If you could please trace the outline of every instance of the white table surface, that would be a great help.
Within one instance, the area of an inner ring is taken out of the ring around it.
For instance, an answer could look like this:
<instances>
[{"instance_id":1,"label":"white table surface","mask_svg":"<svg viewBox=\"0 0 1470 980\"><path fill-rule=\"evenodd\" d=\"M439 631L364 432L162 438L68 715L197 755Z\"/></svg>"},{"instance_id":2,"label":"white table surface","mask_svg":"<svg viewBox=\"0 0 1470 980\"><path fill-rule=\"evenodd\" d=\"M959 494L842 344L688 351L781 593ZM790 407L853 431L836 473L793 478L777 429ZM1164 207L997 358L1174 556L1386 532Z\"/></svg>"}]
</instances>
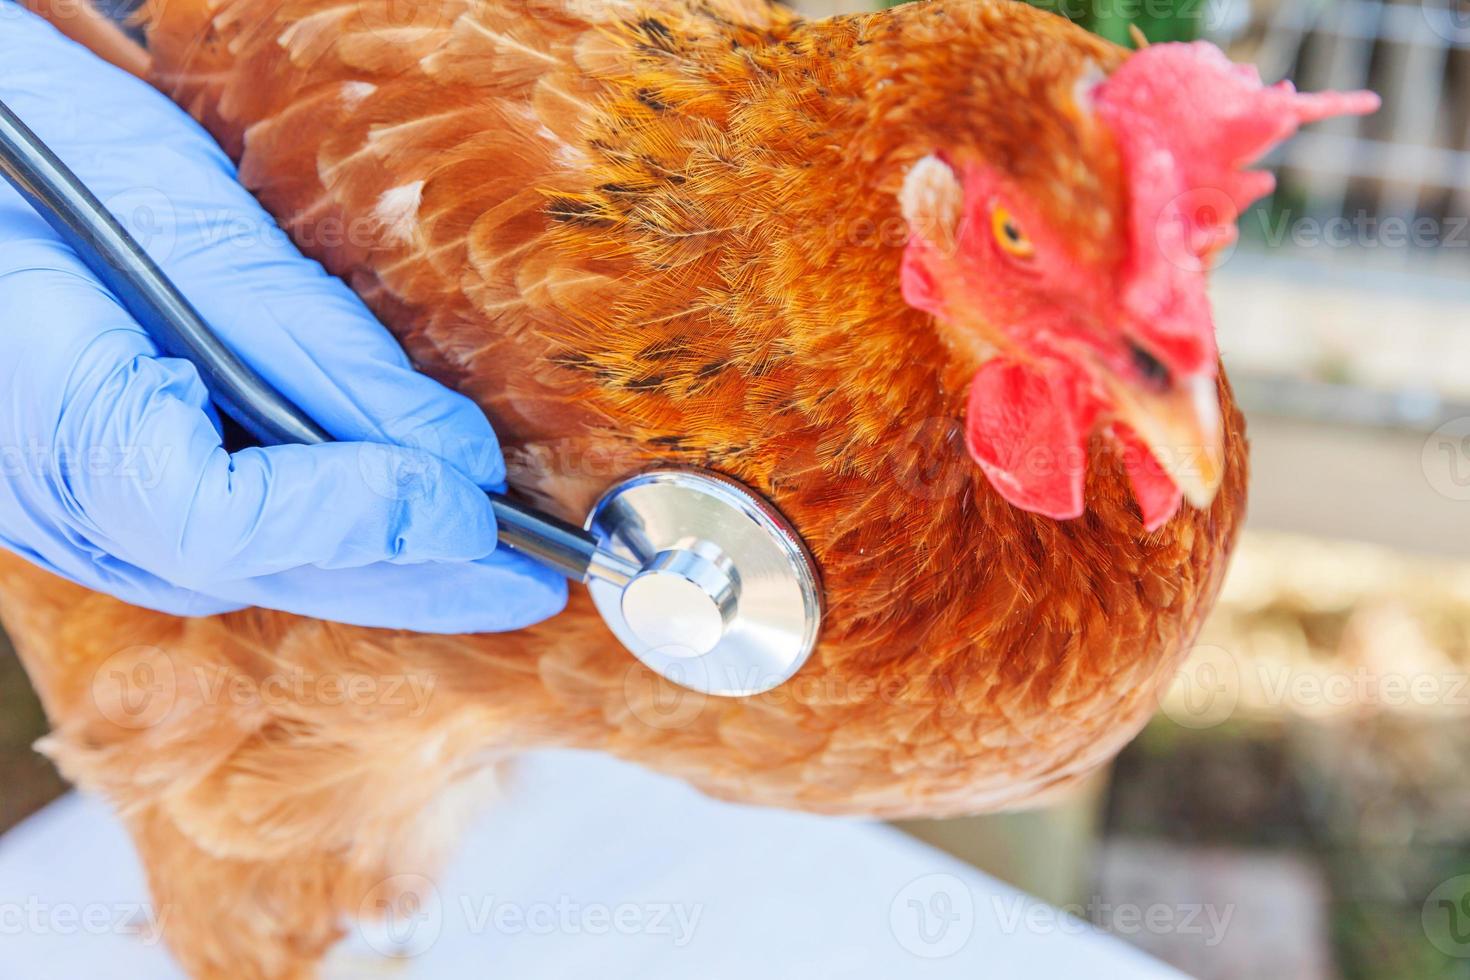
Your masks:
<instances>
[{"instance_id":1,"label":"white table surface","mask_svg":"<svg viewBox=\"0 0 1470 980\"><path fill-rule=\"evenodd\" d=\"M1150 980L1182 976L1143 954L883 825L711 802L680 783L599 756L549 751L525 758L505 800L493 806L471 830L455 860L428 885L418 882L425 901L399 918L395 934L359 929L334 955L324 976L533 980L544 978L753 980L863 978L1066 978ZM129 840L103 803L72 794L0 838L0 978L10 980L180 980L162 945L148 943L152 910ZM409 956L386 960L375 952L392 949Z\"/></svg>"}]
</instances>

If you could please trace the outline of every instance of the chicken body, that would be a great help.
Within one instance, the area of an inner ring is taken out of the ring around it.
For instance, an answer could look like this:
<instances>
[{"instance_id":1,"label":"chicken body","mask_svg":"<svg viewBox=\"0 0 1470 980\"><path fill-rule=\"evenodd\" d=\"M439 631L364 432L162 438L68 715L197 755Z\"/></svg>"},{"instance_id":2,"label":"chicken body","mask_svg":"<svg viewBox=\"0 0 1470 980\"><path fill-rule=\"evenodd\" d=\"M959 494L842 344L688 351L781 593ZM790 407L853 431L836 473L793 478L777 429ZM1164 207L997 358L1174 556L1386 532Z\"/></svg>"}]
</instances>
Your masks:
<instances>
[{"instance_id":1,"label":"chicken body","mask_svg":"<svg viewBox=\"0 0 1470 980\"><path fill-rule=\"evenodd\" d=\"M965 453L959 420L973 362L898 290L904 227L897 198L908 166L958 134L970 151L1046 190L1039 205L1061 221L1101 227L1118 206L1103 163L1079 162L1057 101L1089 64L1109 70L1124 54L1051 16L1011 3L936 3L810 24L756 0L677 2L298 0L174 0L156 5L150 37L155 82L201 119L240 162L242 177L300 244L360 291L424 369L479 401L502 434L516 489L575 521L608 484L654 462L706 466L742 480L770 498L801 532L823 572L828 617L816 654L792 682L762 697L717 700L677 689L649 674L619 646L581 593L559 619L517 635L439 637L354 628L259 610L190 621L142 610L60 581L12 556L0 557L0 607L55 726L45 747L73 779L114 799L133 830L180 960L198 977L303 978L382 878L434 869L448 803L488 760L532 745L597 748L678 776L719 797L825 812L938 816L1010 807L1079 778L1110 758L1146 721L1215 596L1242 513L1246 472L1242 423L1222 382L1227 472L1215 502L1145 534L1123 472L1095 437L1084 517L1064 522L1023 512L1000 499ZM273 692L275 679L374 678L381 698L225 697L221 691ZM140 677L155 695L140 713L128 705Z\"/></svg>"}]
</instances>

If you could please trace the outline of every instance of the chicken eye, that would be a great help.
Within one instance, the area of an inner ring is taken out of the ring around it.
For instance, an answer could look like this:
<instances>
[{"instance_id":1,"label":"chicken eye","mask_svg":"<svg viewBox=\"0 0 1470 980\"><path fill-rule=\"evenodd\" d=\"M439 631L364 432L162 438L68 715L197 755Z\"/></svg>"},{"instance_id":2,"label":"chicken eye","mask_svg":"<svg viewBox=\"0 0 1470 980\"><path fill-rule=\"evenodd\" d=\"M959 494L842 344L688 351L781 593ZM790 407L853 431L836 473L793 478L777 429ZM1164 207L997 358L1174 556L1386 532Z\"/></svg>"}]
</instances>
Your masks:
<instances>
[{"instance_id":1,"label":"chicken eye","mask_svg":"<svg viewBox=\"0 0 1470 980\"><path fill-rule=\"evenodd\" d=\"M1127 341L1128 348L1133 368L1145 383L1156 390L1166 390L1172 386L1172 376L1167 366L1151 353L1132 341Z\"/></svg>"},{"instance_id":2,"label":"chicken eye","mask_svg":"<svg viewBox=\"0 0 1470 980\"><path fill-rule=\"evenodd\" d=\"M1018 258L1029 259L1033 257L1035 250L1033 244L1026 236L1008 210L997 205L992 212L992 229L994 237L1001 248L1009 254Z\"/></svg>"}]
</instances>

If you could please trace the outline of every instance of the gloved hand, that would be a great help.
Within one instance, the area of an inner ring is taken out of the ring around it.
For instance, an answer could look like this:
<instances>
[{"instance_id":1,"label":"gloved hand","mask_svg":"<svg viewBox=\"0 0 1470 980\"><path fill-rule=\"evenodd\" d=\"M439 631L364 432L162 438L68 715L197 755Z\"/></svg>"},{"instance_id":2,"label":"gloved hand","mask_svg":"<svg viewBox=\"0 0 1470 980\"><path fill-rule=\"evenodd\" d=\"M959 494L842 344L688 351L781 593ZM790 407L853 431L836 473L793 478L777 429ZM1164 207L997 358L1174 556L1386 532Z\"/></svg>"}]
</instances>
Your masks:
<instances>
[{"instance_id":1,"label":"gloved hand","mask_svg":"<svg viewBox=\"0 0 1470 980\"><path fill-rule=\"evenodd\" d=\"M230 454L193 365L166 357L70 250L6 183L0 187L0 543L53 572L139 605L183 615L206 615L254 604L354 624L440 632L504 631L542 619L562 608L567 588L561 576L497 546L494 515L481 489L501 486L506 470L493 432L477 406L414 371L396 343L345 285L302 256L238 182L230 161L206 133L161 94L97 59L15 5L0 2L0 97L88 183L235 351L342 443L251 449Z\"/></svg>"}]
</instances>

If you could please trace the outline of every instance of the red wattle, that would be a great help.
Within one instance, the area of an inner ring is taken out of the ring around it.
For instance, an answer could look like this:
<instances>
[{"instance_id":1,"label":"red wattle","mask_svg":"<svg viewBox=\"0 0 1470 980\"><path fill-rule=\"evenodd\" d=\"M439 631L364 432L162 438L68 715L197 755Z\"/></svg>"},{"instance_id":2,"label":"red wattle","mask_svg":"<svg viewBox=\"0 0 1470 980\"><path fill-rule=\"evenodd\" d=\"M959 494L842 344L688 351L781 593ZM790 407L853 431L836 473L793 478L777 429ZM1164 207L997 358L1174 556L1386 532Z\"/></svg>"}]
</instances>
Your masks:
<instances>
[{"instance_id":1,"label":"red wattle","mask_svg":"<svg viewBox=\"0 0 1470 980\"><path fill-rule=\"evenodd\" d=\"M1062 362L1021 363L1000 357L983 364L972 381L966 425L967 448L1000 496L1022 510L1059 520L1080 517L1085 508L1084 496L1089 436L1097 422L1099 407L1079 372ZM1155 531L1175 515L1182 504L1183 493L1132 429L1117 423L1112 428L1146 531Z\"/></svg>"},{"instance_id":2,"label":"red wattle","mask_svg":"<svg viewBox=\"0 0 1470 980\"><path fill-rule=\"evenodd\" d=\"M1177 513L1183 501L1182 491L1162 467L1149 449L1132 429L1121 424L1114 427L1114 434L1121 447L1123 460L1146 530L1152 532L1161 527Z\"/></svg>"},{"instance_id":3,"label":"red wattle","mask_svg":"<svg viewBox=\"0 0 1470 980\"><path fill-rule=\"evenodd\" d=\"M967 448L1000 496L1020 509L1056 519L1076 518L1083 513L1088 437L1096 415L1080 379L1071 367L1057 363L1024 365L998 357L981 366L972 383L966 424Z\"/></svg>"}]
</instances>

